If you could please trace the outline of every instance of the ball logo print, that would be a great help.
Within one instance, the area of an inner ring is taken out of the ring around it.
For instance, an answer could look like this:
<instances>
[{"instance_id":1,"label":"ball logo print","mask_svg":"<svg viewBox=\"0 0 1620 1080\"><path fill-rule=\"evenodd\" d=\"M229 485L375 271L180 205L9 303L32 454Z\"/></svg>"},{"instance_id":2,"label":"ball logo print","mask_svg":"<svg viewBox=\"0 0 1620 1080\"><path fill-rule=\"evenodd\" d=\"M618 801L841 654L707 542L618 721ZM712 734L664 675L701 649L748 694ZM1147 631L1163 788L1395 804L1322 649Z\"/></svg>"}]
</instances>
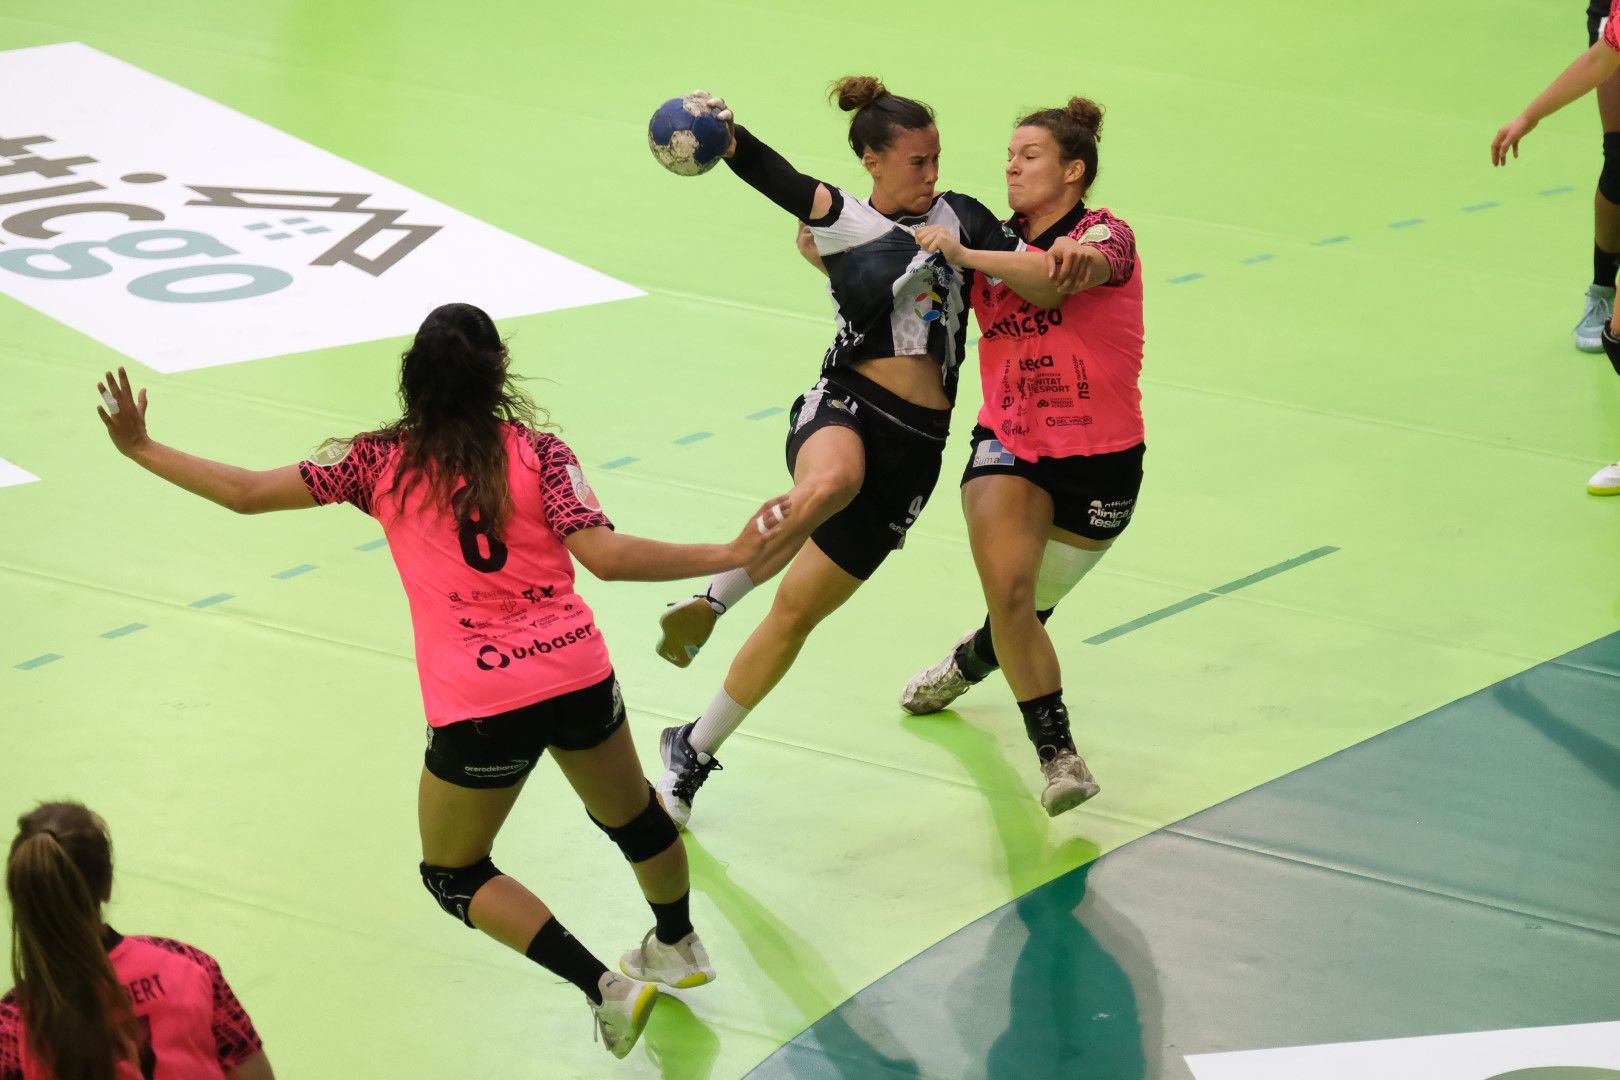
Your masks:
<instances>
[{"instance_id":1,"label":"ball logo print","mask_svg":"<svg viewBox=\"0 0 1620 1080\"><path fill-rule=\"evenodd\" d=\"M638 296L640 291L482 222L269 126L77 42L0 52L0 85L50 88L50 92L0 97L0 291L159 371L173 372L405 335L414 330L423 312L443 300L443 282L450 280L497 319Z\"/></svg>"},{"instance_id":2,"label":"ball logo print","mask_svg":"<svg viewBox=\"0 0 1620 1080\"><path fill-rule=\"evenodd\" d=\"M648 134L649 147L655 159L670 172L684 176L702 175L718 164L730 144L730 134L724 122L712 114L704 99L694 93L668 100L655 111L649 123Z\"/></svg>"}]
</instances>

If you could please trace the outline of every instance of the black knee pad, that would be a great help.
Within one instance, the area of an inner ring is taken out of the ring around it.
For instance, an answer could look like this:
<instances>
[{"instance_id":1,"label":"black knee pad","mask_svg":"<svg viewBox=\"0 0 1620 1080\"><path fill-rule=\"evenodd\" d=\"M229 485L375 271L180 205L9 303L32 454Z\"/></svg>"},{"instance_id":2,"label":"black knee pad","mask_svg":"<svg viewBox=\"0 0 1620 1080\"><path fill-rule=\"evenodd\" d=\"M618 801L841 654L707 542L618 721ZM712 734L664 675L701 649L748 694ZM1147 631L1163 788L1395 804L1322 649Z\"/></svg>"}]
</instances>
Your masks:
<instances>
[{"instance_id":1,"label":"black knee pad","mask_svg":"<svg viewBox=\"0 0 1620 1080\"><path fill-rule=\"evenodd\" d=\"M501 875L488 856L476 863L456 868L437 866L422 862L419 867L424 884L443 910L459 919L469 927L473 927L469 914L471 901L475 893L490 880Z\"/></svg>"},{"instance_id":2,"label":"black knee pad","mask_svg":"<svg viewBox=\"0 0 1620 1080\"><path fill-rule=\"evenodd\" d=\"M1620 132L1610 132L1603 135L1603 164L1598 183L1598 191L1609 201L1620 204Z\"/></svg>"},{"instance_id":3,"label":"black knee pad","mask_svg":"<svg viewBox=\"0 0 1620 1080\"><path fill-rule=\"evenodd\" d=\"M608 827L591 815L591 820L611 839L618 845L629 863L638 863L653 858L667 850L678 841L678 833L675 825L663 808L649 783L648 788L649 799L647 807L631 821L620 827Z\"/></svg>"}]
</instances>

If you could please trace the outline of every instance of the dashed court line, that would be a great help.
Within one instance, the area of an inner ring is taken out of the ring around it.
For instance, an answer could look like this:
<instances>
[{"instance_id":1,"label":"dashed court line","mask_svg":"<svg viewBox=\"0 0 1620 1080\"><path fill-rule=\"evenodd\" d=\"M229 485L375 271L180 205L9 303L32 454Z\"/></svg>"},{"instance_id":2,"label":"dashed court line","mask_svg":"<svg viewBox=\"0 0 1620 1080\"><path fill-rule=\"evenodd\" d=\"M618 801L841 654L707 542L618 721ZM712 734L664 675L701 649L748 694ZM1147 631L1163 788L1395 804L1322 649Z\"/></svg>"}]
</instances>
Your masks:
<instances>
[{"instance_id":1,"label":"dashed court line","mask_svg":"<svg viewBox=\"0 0 1620 1080\"><path fill-rule=\"evenodd\" d=\"M1087 644L1101 644L1336 551L1337 547L1325 546L1233 582L1213 588L1086 639ZM63 659L62 653L46 652L14 665L17 670L32 670ZM190 602L187 606L194 609L206 609L235 599L231 593L218 593ZM274 578L284 581L317 570L313 564L304 563L270 574ZM100 634L103 639L114 640L148 628L146 624L131 623ZM638 456L626 455L602 463L596 467L603 470L617 470L641 461ZM672 439L674 445L690 445L716 436L713 432L697 431ZM1243 265L1252 266L1277 261L1278 255L1263 251L1237 260ZM788 410L778 406L772 406L744 415L745 420L758 421L782 414ZM1192 271L1166 279L1170 285L1188 284L1207 278L1204 272ZM1314 247L1336 246L1351 242L1350 234L1339 234L1311 242ZM1488 200L1462 207L1464 213L1473 214L1500 207L1499 202ZM1426 218L1413 217L1389 223L1389 229L1404 230L1426 223ZM387 546L387 538L378 538L354 546L355 551L368 552ZM1572 185L1543 189L1538 195L1548 197L1565 195L1576 191Z\"/></svg>"}]
</instances>

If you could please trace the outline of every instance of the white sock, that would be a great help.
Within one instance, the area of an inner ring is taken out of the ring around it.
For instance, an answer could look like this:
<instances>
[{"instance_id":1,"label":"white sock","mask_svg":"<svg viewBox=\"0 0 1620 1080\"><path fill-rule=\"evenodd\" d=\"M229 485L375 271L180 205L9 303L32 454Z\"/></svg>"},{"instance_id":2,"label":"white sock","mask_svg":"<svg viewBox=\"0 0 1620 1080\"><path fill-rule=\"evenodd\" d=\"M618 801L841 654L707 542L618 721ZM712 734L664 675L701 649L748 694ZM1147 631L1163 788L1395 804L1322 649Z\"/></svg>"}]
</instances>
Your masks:
<instances>
[{"instance_id":1,"label":"white sock","mask_svg":"<svg viewBox=\"0 0 1620 1080\"><path fill-rule=\"evenodd\" d=\"M744 568L739 568L719 574L712 578L703 596L709 601L717 615L722 615L756 587Z\"/></svg>"},{"instance_id":2,"label":"white sock","mask_svg":"<svg viewBox=\"0 0 1620 1080\"><path fill-rule=\"evenodd\" d=\"M1050 539L1046 546L1036 579L1034 604L1037 612L1052 609L1102 558L1104 551L1082 549Z\"/></svg>"},{"instance_id":3,"label":"white sock","mask_svg":"<svg viewBox=\"0 0 1620 1080\"><path fill-rule=\"evenodd\" d=\"M698 752L700 763L706 763L708 758L716 753L723 742L740 726L751 710L735 702L722 688L715 696L700 718L695 723L689 735L690 744Z\"/></svg>"}]
</instances>

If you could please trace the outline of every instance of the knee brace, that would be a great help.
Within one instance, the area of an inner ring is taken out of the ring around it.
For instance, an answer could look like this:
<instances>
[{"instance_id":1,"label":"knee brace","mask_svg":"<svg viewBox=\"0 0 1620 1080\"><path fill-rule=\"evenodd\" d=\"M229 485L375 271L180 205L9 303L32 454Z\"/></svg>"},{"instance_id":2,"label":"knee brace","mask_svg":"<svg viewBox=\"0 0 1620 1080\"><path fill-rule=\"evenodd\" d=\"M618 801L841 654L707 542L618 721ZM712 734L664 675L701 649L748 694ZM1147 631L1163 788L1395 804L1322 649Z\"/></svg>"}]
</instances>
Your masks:
<instances>
[{"instance_id":1,"label":"knee brace","mask_svg":"<svg viewBox=\"0 0 1620 1080\"><path fill-rule=\"evenodd\" d=\"M642 862L661 854L678 841L676 827L657 799L653 789L649 783L647 807L627 824L616 827L607 826L587 813L598 827L619 846L628 861L632 863Z\"/></svg>"},{"instance_id":2,"label":"knee brace","mask_svg":"<svg viewBox=\"0 0 1620 1080\"><path fill-rule=\"evenodd\" d=\"M1603 164L1598 183L1598 192L1610 201L1620 205L1620 132L1610 132L1603 135Z\"/></svg>"},{"instance_id":3,"label":"knee brace","mask_svg":"<svg viewBox=\"0 0 1620 1080\"><path fill-rule=\"evenodd\" d=\"M1050 611L1102 558L1104 551L1082 549L1054 540L1048 540L1036 578L1034 600L1037 611Z\"/></svg>"},{"instance_id":4,"label":"knee brace","mask_svg":"<svg viewBox=\"0 0 1620 1080\"><path fill-rule=\"evenodd\" d=\"M1601 330L1601 340L1606 354L1617 375L1620 375L1620 339L1611 334L1609 327L1606 323Z\"/></svg>"},{"instance_id":5,"label":"knee brace","mask_svg":"<svg viewBox=\"0 0 1620 1080\"><path fill-rule=\"evenodd\" d=\"M481 887L501 873L487 856L481 860L468 866L452 868L433 865L424 862L420 863L420 872L425 886L443 910L464 922L468 927L472 927L469 911L472 898Z\"/></svg>"}]
</instances>

